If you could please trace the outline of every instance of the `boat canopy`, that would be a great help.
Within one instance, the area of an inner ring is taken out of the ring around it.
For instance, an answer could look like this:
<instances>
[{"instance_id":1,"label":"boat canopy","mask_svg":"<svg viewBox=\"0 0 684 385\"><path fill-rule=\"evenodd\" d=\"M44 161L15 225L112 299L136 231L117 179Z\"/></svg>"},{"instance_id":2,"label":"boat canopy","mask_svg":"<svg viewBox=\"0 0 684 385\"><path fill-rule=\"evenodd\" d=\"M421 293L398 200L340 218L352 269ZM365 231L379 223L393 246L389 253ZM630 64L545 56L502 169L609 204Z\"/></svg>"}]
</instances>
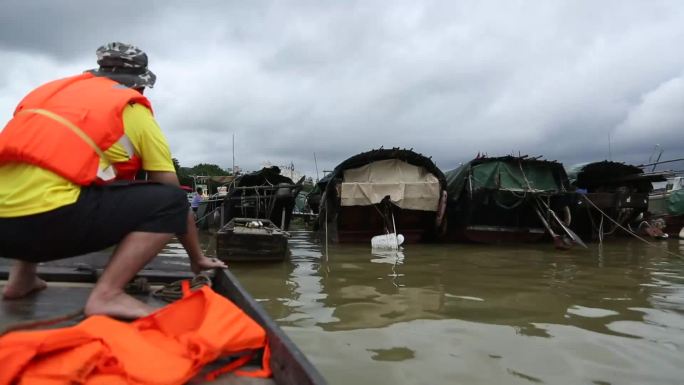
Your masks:
<instances>
[{"instance_id":1,"label":"boat canopy","mask_svg":"<svg viewBox=\"0 0 684 385\"><path fill-rule=\"evenodd\" d=\"M291 185L295 183L291 179L285 176L281 175L281 170L276 166L272 166L270 167L265 167L260 170L248 174L244 174L236 178L235 181L236 186L244 187L259 186L274 186L283 183Z\"/></svg>"},{"instance_id":2,"label":"boat canopy","mask_svg":"<svg viewBox=\"0 0 684 385\"><path fill-rule=\"evenodd\" d=\"M410 164L398 159L386 159L373 162L357 168L344 170L340 196L342 206L365 206L380 203L386 196L390 197L391 202L403 209L430 211L437 211L440 197L440 182L438 178L423 167Z\"/></svg>"},{"instance_id":3,"label":"boat canopy","mask_svg":"<svg viewBox=\"0 0 684 385\"><path fill-rule=\"evenodd\" d=\"M447 190L449 198L454 201L458 200L464 189L469 178L472 190L493 190L519 192L546 193L554 193L566 190L567 178L561 164L557 162L508 156L493 158L481 158L475 159L455 169L445 173L447 181Z\"/></svg>"},{"instance_id":4,"label":"boat canopy","mask_svg":"<svg viewBox=\"0 0 684 385\"><path fill-rule=\"evenodd\" d=\"M402 209L408 209L428 211L436 211L441 193L446 187L446 181L444 175L431 159L410 149L393 148L389 149L379 148L355 155L338 164L333 171L318 182L317 187L310 195L317 194L327 191L328 197L335 196L340 198L340 206L365 206L379 203L384 198L389 195L392 202Z\"/></svg>"},{"instance_id":5,"label":"boat canopy","mask_svg":"<svg viewBox=\"0 0 684 385\"><path fill-rule=\"evenodd\" d=\"M589 192L593 192L628 185L635 187L639 192L648 192L652 190L651 182L660 181L665 180L662 173L655 173L645 174L641 168L631 165L619 162L607 161L603 161L577 164L567 168L567 173L571 186L579 188L585 189Z\"/></svg>"}]
</instances>

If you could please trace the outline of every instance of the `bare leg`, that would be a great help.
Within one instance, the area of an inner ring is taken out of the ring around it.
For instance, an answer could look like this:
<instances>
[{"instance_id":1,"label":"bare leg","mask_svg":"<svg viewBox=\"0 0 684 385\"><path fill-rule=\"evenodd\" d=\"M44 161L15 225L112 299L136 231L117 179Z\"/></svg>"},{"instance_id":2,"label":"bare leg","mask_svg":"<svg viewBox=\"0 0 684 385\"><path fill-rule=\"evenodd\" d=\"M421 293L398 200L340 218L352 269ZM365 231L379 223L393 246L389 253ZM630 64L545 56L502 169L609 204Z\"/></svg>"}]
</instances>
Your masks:
<instances>
[{"instance_id":1,"label":"bare leg","mask_svg":"<svg viewBox=\"0 0 684 385\"><path fill-rule=\"evenodd\" d=\"M85 308L85 315L103 314L119 318L126 318L130 319L142 317L152 312L153 308L141 302L125 293L123 288L148 262L152 260L171 238L173 234L141 232L131 232L120 242L87 301Z\"/></svg>"},{"instance_id":2,"label":"bare leg","mask_svg":"<svg viewBox=\"0 0 684 385\"><path fill-rule=\"evenodd\" d=\"M37 264L16 260L12 266L9 275L8 282L3 291L3 298L8 299L14 299L23 297L33 292L45 289L47 286L46 282L38 277L36 273Z\"/></svg>"}]
</instances>

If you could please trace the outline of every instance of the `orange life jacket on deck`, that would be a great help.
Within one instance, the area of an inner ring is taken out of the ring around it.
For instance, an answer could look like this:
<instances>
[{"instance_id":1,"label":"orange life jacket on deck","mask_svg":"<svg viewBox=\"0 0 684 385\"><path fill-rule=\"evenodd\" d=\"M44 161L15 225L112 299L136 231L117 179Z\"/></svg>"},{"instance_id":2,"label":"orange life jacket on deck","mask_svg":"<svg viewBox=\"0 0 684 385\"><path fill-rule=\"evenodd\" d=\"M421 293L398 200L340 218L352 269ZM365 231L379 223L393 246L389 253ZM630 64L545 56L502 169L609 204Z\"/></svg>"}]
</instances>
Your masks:
<instances>
[{"instance_id":1,"label":"orange life jacket on deck","mask_svg":"<svg viewBox=\"0 0 684 385\"><path fill-rule=\"evenodd\" d=\"M133 323L121 322L105 316L91 316L76 326L49 330L12 332L0 338L0 385L115 384L182 384L195 376L204 365L222 356L244 354L225 368L207 374L207 379L213 379L216 375L233 370L247 362L250 354L263 348L262 369L252 372L235 372L254 377L267 377L271 375L269 364L270 354L264 329L229 300L214 292L207 286L190 293L186 282L184 286L185 297Z\"/></svg>"},{"instance_id":2,"label":"orange life jacket on deck","mask_svg":"<svg viewBox=\"0 0 684 385\"><path fill-rule=\"evenodd\" d=\"M88 185L94 182L118 179L133 179L141 166L141 159L133 153L132 145L124 133L122 114L124 108L130 103L139 103L151 109L151 104L142 94L105 77L97 77L89 73L79 75L54 81L41 86L30 93L21 101L15 111L14 116L0 133L0 164L12 162L29 163L49 170L77 184ZM99 163L104 151L119 141L129 153L130 161L112 164L104 170L100 170Z\"/></svg>"}]
</instances>

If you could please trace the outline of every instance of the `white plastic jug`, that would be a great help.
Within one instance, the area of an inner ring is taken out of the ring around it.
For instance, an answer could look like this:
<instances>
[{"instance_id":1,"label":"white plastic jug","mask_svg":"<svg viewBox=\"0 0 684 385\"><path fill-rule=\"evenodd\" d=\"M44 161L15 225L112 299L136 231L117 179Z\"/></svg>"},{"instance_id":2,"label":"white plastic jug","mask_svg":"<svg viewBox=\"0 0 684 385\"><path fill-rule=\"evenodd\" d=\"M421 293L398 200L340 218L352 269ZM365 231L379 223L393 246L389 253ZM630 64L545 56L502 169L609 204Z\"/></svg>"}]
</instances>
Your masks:
<instances>
[{"instance_id":1,"label":"white plastic jug","mask_svg":"<svg viewBox=\"0 0 684 385\"><path fill-rule=\"evenodd\" d=\"M404 242L404 237L402 234L396 235L394 232L389 234L385 234L374 236L371 240L371 244L373 249L395 249L399 246Z\"/></svg>"}]
</instances>

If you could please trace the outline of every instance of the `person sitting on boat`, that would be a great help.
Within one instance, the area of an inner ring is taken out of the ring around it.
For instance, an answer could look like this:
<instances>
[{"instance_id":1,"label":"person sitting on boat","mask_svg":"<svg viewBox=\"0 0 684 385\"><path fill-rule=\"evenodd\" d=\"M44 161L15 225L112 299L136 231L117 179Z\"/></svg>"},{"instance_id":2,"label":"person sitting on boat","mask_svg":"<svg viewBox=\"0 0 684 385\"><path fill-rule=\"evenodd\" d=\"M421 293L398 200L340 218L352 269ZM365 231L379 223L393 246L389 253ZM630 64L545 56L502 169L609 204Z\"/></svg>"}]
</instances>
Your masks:
<instances>
[{"instance_id":1,"label":"person sitting on boat","mask_svg":"<svg viewBox=\"0 0 684 385\"><path fill-rule=\"evenodd\" d=\"M195 196L193 198L191 204L191 208L196 217L196 215L200 204L203 199L203 190L201 187L197 187Z\"/></svg>"},{"instance_id":2,"label":"person sitting on boat","mask_svg":"<svg viewBox=\"0 0 684 385\"><path fill-rule=\"evenodd\" d=\"M84 310L86 315L101 314L124 318L134 318L146 315L154 309L124 293L123 287L176 235L189 254L192 272L198 273L205 269L226 267L223 262L205 256L200 247L192 213L188 209L188 202L175 173L168 144L153 116L150 102L143 94L144 88L154 86L156 77L147 67L147 55L136 46L115 42L96 49L99 68L42 85L27 95L18 105L11 120L0 133L0 257L15 259L3 295L5 299L19 298L47 286L36 274L36 263L85 254L118 244L86 303ZM140 169L146 171L149 183L135 183L131 181Z\"/></svg>"}]
</instances>

